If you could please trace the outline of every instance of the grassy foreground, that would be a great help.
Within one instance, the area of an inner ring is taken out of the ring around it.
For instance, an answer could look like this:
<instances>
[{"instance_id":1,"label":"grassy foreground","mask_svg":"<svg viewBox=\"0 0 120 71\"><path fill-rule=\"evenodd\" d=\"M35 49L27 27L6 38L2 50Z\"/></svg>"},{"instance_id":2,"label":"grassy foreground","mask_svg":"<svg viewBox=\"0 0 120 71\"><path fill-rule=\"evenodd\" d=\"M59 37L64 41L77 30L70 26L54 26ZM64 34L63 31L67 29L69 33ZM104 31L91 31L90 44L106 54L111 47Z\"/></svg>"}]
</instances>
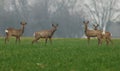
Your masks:
<instances>
[{"instance_id":1,"label":"grassy foreground","mask_svg":"<svg viewBox=\"0 0 120 71\"><path fill-rule=\"evenodd\" d=\"M31 45L32 38L21 38L21 43L19 44L15 44L15 40L13 37L10 41L10 42L5 45L4 43L4 39L2 38L0 38L0 71L119 71L120 69L120 46L119 44L120 40L118 39L113 39L114 45L112 45L106 46L105 43L101 46L98 47L97 44L97 40L93 39L91 40L89 45L87 45L87 40L85 39L79 39L81 38L75 39L72 38L68 39L53 39L53 43L51 46L49 42L48 43L45 47L44 42L44 40L41 41L41 42Z\"/></svg>"}]
</instances>

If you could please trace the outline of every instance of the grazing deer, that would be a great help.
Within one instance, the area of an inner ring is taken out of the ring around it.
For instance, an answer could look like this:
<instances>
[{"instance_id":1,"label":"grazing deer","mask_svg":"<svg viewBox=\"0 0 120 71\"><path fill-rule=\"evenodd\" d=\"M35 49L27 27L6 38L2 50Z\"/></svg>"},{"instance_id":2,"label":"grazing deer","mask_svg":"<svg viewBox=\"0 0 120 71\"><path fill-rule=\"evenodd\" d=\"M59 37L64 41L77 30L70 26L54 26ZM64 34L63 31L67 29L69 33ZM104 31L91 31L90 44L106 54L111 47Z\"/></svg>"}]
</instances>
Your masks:
<instances>
[{"instance_id":1,"label":"grazing deer","mask_svg":"<svg viewBox=\"0 0 120 71\"><path fill-rule=\"evenodd\" d=\"M111 34L110 32L104 32L106 33L102 33L103 38L104 39L105 39L107 45L108 45L110 41L112 45ZM100 25L97 24L96 26L94 23L93 27L94 25L94 30L98 30L98 27ZM100 31L102 32L102 30L99 30Z\"/></svg>"},{"instance_id":2,"label":"grazing deer","mask_svg":"<svg viewBox=\"0 0 120 71\"><path fill-rule=\"evenodd\" d=\"M90 30L88 29L88 25L89 21L85 22L84 20L83 22L85 26L85 36L86 34L88 41L88 45L89 43L90 37L97 37L98 41L98 45L102 44L102 40L101 42L102 38L102 33L100 31L96 30Z\"/></svg>"},{"instance_id":3,"label":"grazing deer","mask_svg":"<svg viewBox=\"0 0 120 71\"><path fill-rule=\"evenodd\" d=\"M5 44L7 40L8 42L9 40L9 39L11 36L16 37L16 44L18 39L19 43L20 41L20 37L23 35L24 31L24 26L28 23L24 22L20 22L21 26L21 28L19 29L11 28L7 28L5 31L6 35L5 40Z\"/></svg>"},{"instance_id":4,"label":"grazing deer","mask_svg":"<svg viewBox=\"0 0 120 71\"><path fill-rule=\"evenodd\" d=\"M44 38L45 40L45 46L46 44L48 39L48 37L52 45L52 39L51 39L55 31L57 30L58 24L56 25L52 24L52 28L48 30L44 30L37 32L34 33L35 38L32 42L32 45L35 41L36 43L40 38Z\"/></svg>"}]
</instances>

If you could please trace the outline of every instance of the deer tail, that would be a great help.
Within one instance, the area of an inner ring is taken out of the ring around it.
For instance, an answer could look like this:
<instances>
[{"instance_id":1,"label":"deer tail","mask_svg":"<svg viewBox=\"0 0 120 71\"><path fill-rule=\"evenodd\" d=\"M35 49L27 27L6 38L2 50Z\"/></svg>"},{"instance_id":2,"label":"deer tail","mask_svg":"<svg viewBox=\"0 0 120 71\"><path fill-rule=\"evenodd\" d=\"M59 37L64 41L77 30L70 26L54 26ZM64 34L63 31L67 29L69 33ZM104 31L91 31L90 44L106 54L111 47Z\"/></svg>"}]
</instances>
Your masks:
<instances>
[{"instance_id":1,"label":"deer tail","mask_svg":"<svg viewBox=\"0 0 120 71\"><path fill-rule=\"evenodd\" d=\"M112 36L112 33L109 34Z\"/></svg>"},{"instance_id":2,"label":"deer tail","mask_svg":"<svg viewBox=\"0 0 120 71\"><path fill-rule=\"evenodd\" d=\"M8 30L6 28L5 32L8 33Z\"/></svg>"},{"instance_id":3,"label":"deer tail","mask_svg":"<svg viewBox=\"0 0 120 71\"><path fill-rule=\"evenodd\" d=\"M36 32L34 32L33 36L35 36Z\"/></svg>"}]
</instances>

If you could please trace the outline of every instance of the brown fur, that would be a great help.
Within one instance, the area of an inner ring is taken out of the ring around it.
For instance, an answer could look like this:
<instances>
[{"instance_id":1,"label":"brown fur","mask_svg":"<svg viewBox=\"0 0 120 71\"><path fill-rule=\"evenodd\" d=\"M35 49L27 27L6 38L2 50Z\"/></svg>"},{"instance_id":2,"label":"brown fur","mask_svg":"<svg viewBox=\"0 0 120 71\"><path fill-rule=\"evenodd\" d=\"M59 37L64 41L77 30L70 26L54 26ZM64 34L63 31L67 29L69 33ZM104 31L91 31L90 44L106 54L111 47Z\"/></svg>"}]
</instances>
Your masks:
<instances>
[{"instance_id":1,"label":"brown fur","mask_svg":"<svg viewBox=\"0 0 120 71\"><path fill-rule=\"evenodd\" d=\"M111 37L111 33L109 32L105 32L105 34L103 34L102 35L103 39L105 39L107 45L108 45L110 41L112 43ZM98 24L96 25L92 25L94 26L94 30L98 30L98 28L99 25ZM100 30L98 31L101 31L101 34L102 32L102 30Z\"/></svg>"},{"instance_id":2,"label":"brown fur","mask_svg":"<svg viewBox=\"0 0 120 71\"><path fill-rule=\"evenodd\" d=\"M102 38L102 33L100 31L96 30L90 30L88 29L88 25L89 21L85 22L86 21L83 22L85 26L85 35L87 36L88 42L89 44L90 37L97 37L98 41L98 45L102 44L101 40Z\"/></svg>"},{"instance_id":3,"label":"brown fur","mask_svg":"<svg viewBox=\"0 0 120 71\"><path fill-rule=\"evenodd\" d=\"M19 23L21 24L21 28L19 29L11 28L7 28L5 31L6 35L5 40L5 44L8 39L9 42L9 38L12 36L16 37L16 41L17 43L17 39L20 43L20 38L24 32L24 26L28 23L24 22Z\"/></svg>"},{"instance_id":4,"label":"brown fur","mask_svg":"<svg viewBox=\"0 0 120 71\"><path fill-rule=\"evenodd\" d=\"M52 44L52 39L51 39L55 31L57 30L58 24L56 25L52 24L52 28L48 30L44 30L37 32L34 33L35 38L34 39L32 42L32 45L35 41L36 43L40 38L44 38L45 40L45 45L47 43L48 37L50 41Z\"/></svg>"}]
</instances>

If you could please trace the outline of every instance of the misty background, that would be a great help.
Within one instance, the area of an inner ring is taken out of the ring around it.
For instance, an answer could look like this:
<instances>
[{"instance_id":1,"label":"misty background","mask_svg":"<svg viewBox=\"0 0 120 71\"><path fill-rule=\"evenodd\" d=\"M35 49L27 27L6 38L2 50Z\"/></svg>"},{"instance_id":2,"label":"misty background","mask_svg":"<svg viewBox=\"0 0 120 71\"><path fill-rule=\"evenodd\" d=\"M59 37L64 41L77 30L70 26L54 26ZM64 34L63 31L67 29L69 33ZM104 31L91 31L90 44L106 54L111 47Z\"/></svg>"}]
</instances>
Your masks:
<instances>
[{"instance_id":1,"label":"misty background","mask_svg":"<svg viewBox=\"0 0 120 71\"><path fill-rule=\"evenodd\" d=\"M91 29L94 27L91 25L96 24L100 24L100 25L99 29L111 32L113 37L120 37L120 31L119 33L120 27L120 1L118 0L0 0L0 35L4 36L5 34L4 30L9 27L20 28L21 25L20 24L21 21L26 21L27 23L27 25L25 27L25 31L23 35L24 36L29 36L31 37L35 31L38 31L46 29L49 29L53 26L50 24L59 24L58 28L53 37L75 38L80 38L84 36L84 26L83 21L90 21L89 28Z\"/></svg>"}]
</instances>

